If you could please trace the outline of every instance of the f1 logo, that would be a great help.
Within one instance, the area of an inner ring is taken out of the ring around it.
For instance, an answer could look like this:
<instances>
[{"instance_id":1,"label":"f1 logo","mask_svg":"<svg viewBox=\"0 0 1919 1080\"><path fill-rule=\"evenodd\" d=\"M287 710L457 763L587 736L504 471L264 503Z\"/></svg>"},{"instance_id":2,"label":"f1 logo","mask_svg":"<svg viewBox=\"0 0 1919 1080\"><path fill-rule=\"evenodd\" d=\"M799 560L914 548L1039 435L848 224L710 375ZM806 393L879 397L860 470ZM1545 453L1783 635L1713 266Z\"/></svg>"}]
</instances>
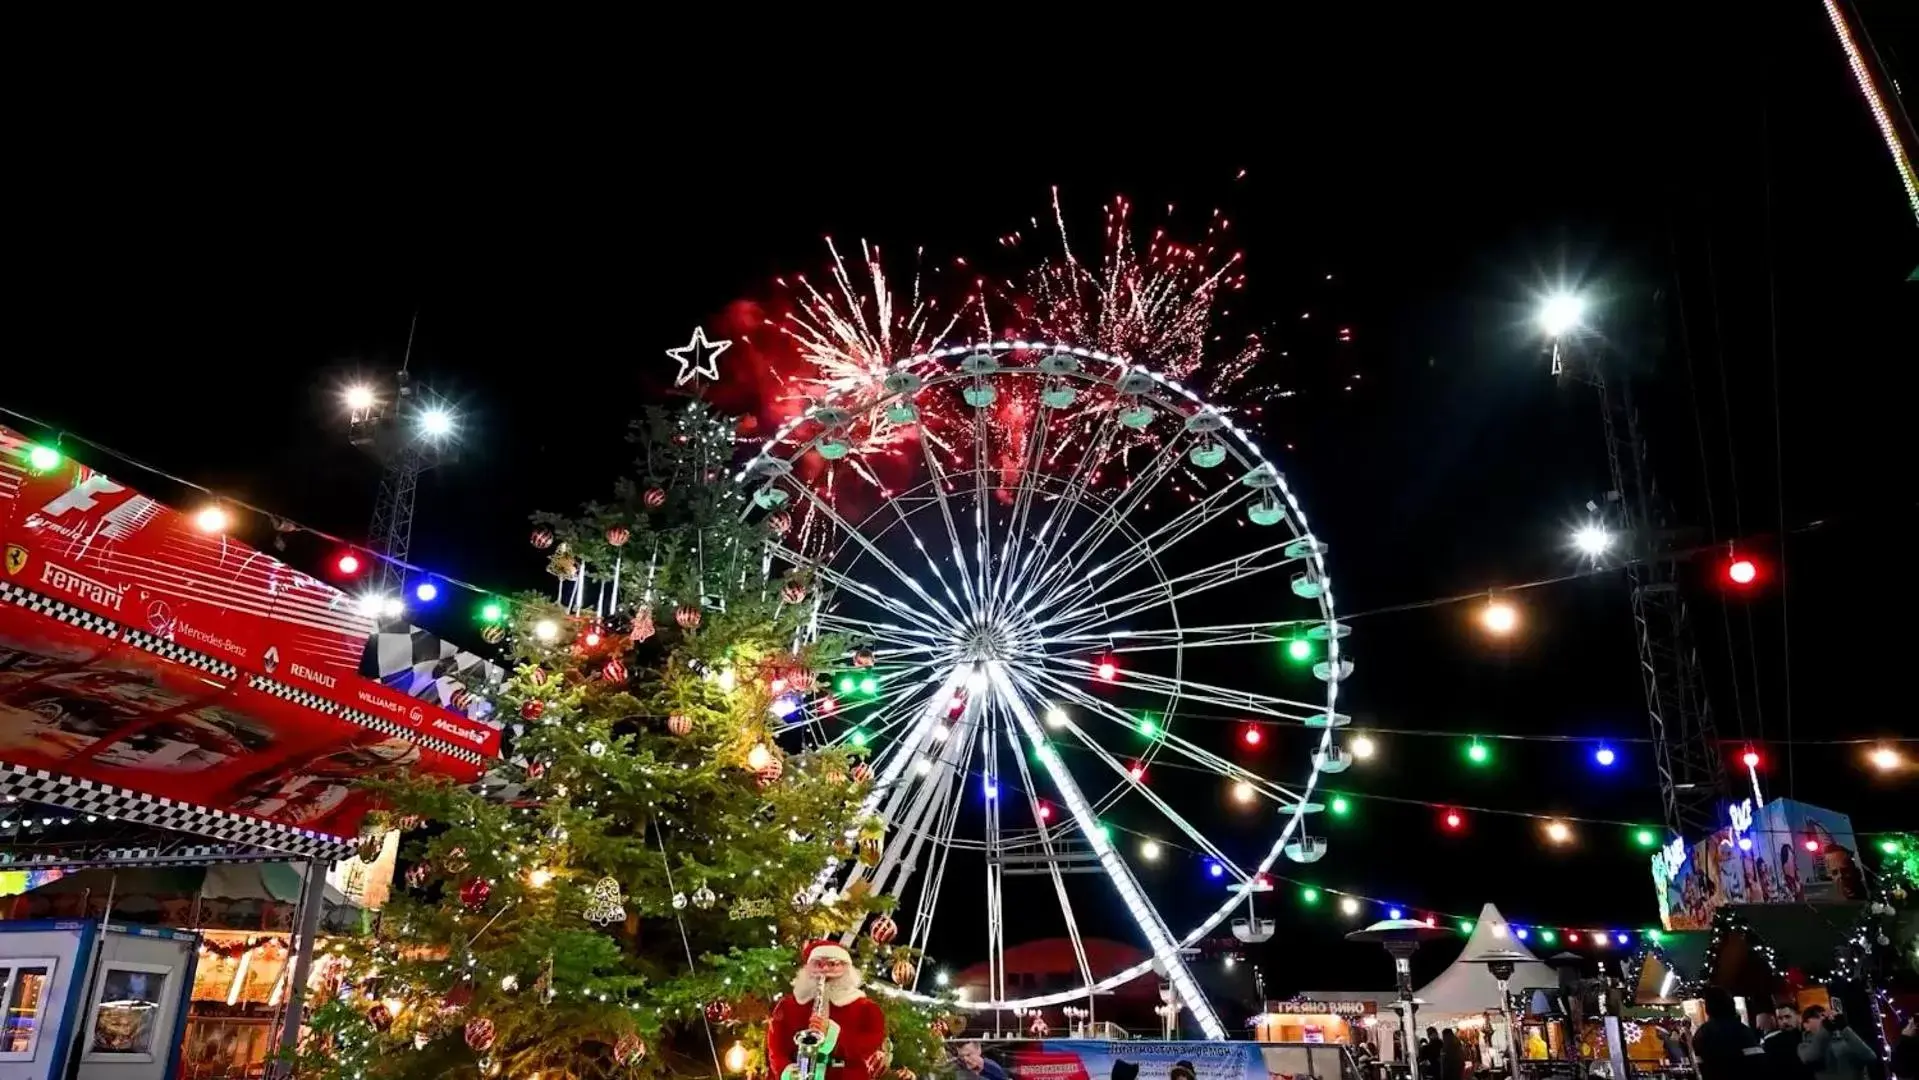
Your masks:
<instances>
[{"instance_id":1,"label":"f1 logo","mask_svg":"<svg viewBox=\"0 0 1919 1080\"><path fill-rule=\"evenodd\" d=\"M128 490L99 473L93 473L84 480L45 505L41 512L52 517L58 517L70 510L91 510L97 505L98 496L123 492Z\"/></svg>"}]
</instances>

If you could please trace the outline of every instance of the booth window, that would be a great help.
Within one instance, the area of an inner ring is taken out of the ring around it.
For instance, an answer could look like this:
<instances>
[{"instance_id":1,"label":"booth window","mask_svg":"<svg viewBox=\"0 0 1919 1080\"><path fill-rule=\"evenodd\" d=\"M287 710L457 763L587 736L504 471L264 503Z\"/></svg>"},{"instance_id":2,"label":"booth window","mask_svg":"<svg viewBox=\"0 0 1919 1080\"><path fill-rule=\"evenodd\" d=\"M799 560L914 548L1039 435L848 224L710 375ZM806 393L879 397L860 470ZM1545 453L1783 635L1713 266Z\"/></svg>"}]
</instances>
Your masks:
<instances>
[{"instance_id":1,"label":"booth window","mask_svg":"<svg viewBox=\"0 0 1919 1080\"><path fill-rule=\"evenodd\" d=\"M150 1061L167 1036L160 1030L164 1019L167 986L172 968L159 965L107 962L103 967L87 1040L87 1059Z\"/></svg>"},{"instance_id":2,"label":"booth window","mask_svg":"<svg viewBox=\"0 0 1919 1080\"><path fill-rule=\"evenodd\" d=\"M4 1002L4 1013L0 1013L0 1061L31 1060L34 1055L55 963L53 958L15 959L8 968L0 969L0 1002Z\"/></svg>"}]
</instances>

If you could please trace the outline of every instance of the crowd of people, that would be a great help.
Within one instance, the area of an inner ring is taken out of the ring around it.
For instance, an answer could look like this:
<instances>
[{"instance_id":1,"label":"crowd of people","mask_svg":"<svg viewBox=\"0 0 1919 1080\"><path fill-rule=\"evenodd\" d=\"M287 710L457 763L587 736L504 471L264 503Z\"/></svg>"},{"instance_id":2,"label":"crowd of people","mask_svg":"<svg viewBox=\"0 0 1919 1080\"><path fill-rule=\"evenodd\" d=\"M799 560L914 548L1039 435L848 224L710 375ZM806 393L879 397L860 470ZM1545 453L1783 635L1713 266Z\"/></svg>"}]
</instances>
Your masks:
<instances>
[{"instance_id":1,"label":"crowd of people","mask_svg":"<svg viewBox=\"0 0 1919 1080\"><path fill-rule=\"evenodd\" d=\"M1882 1061L1870 1043L1852 1028L1845 1015L1815 1004L1801 1011L1787 1004L1756 1013L1750 1026L1742 1020L1732 996L1722 988L1708 987L1702 996L1707 1017L1692 1036L1692 1051L1701 1080L1884 1080L1889 1074L1901 1080L1919 1080L1919 1016L1906 1022L1889 1061Z\"/></svg>"},{"instance_id":2,"label":"crowd of people","mask_svg":"<svg viewBox=\"0 0 1919 1080\"><path fill-rule=\"evenodd\" d=\"M1460 1037L1456 1029L1448 1028L1442 1033L1435 1027L1428 1027L1418 1046L1417 1061L1421 1080L1460 1080L1469 1075L1469 1071L1477 1066L1477 1056Z\"/></svg>"}]
</instances>

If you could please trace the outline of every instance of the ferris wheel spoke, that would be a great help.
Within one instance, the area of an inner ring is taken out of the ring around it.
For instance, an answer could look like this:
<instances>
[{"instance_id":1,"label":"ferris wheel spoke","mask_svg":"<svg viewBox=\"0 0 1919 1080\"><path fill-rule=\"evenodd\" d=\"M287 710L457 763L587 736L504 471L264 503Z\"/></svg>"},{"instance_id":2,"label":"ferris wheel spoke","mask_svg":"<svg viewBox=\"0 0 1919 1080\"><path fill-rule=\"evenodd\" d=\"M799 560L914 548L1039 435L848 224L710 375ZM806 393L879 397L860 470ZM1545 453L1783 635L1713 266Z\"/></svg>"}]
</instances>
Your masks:
<instances>
[{"instance_id":1,"label":"ferris wheel spoke","mask_svg":"<svg viewBox=\"0 0 1919 1080\"><path fill-rule=\"evenodd\" d=\"M990 491L988 484L988 457L990 450L990 429L983 410L975 410L974 423L974 530L976 593L980 598L978 613L984 614L993 607L988 585L991 539Z\"/></svg>"},{"instance_id":2,"label":"ferris wheel spoke","mask_svg":"<svg viewBox=\"0 0 1919 1080\"><path fill-rule=\"evenodd\" d=\"M908 518L902 506L902 500L895 498L888 498L887 503L894 513L898 521L905 529L915 548L927 565L955 610L963 610L960 599L954 594L951 585L947 582L938 560L934 559Z\"/></svg>"},{"instance_id":3,"label":"ferris wheel spoke","mask_svg":"<svg viewBox=\"0 0 1919 1080\"><path fill-rule=\"evenodd\" d=\"M889 684L884 693L854 707L841 707L827 692L816 693L808 710L809 718L787 723L776 730L781 734L822 720L828 715L839 717L849 724L846 730L828 740L826 745L838 745L849 740L855 731L862 731L870 742L888 733L914 712L929 687L928 680L912 678L918 673L931 670L932 663L915 663L890 672ZM850 716L856 708L865 710L856 720Z\"/></svg>"},{"instance_id":4,"label":"ferris wheel spoke","mask_svg":"<svg viewBox=\"0 0 1919 1080\"><path fill-rule=\"evenodd\" d=\"M911 591L947 619L953 618L918 582L899 567L862 533L840 516L838 512L807 485L796 481L794 485L819 513L825 517L848 539L860 547ZM842 576L842 580L849 581L853 579Z\"/></svg>"},{"instance_id":5,"label":"ferris wheel spoke","mask_svg":"<svg viewBox=\"0 0 1919 1080\"><path fill-rule=\"evenodd\" d=\"M985 664L992 692L1003 701L1029 743L1034 747L1046 772L1068 808L1083 838L1089 844L1150 948L1209 1039L1224 1039L1226 1031L1191 972L1169 928L1144 894L1128 866L1094 819L1091 807L1069 772L1058 762L1057 752L1048 745L1030 706L1014 684L1003 663L995 660Z\"/></svg>"},{"instance_id":6,"label":"ferris wheel spoke","mask_svg":"<svg viewBox=\"0 0 1919 1080\"><path fill-rule=\"evenodd\" d=\"M900 626L896 624L875 622L833 612L821 612L814 621L819 629L829 632L841 633L892 646L900 650L944 648L950 645L947 636L926 630Z\"/></svg>"},{"instance_id":7,"label":"ferris wheel spoke","mask_svg":"<svg viewBox=\"0 0 1919 1080\"><path fill-rule=\"evenodd\" d=\"M1322 619L1275 622L1194 626L1148 630L1113 630L1048 637L1048 644L1066 646L1055 654L1101 651L1117 654L1215 646L1275 644L1292 640L1302 628L1324 624Z\"/></svg>"},{"instance_id":8,"label":"ferris wheel spoke","mask_svg":"<svg viewBox=\"0 0 1919 1080\"><path fill-rule=\"evenodd\" d=\"M1093 627L1113 623L1161 606L1174 605L1187 598L1218 587L1237 583L1267 572L1301 561L1306 556L1287 553L1292 542L1275 544L1141 587L1116 597L1100 599L1101 587L1095 586L1078 594L1078 605L1071 609L1037 620L1037 628L1043 632L1065 627L1061 632L1071 634L1085 633Z\"/></svg>"},{"instance_id":9,"label":"ferris wheel spoke","mask_svg":"<svg viewBox=\"0 0 1919 1080\"><path fill-rule=\"evenodd\" d=\"M811 564L808 570L823 584L852 593L890 615L900 616L921 626L924 633L937 634L939 624L909 603L905 603L888 596L876 588L846 573L822 564ZM779 547L779 552L790 561L797 560L798 554Z\"/></svg>"},{"instance_id":10,"label":"ferris wheel spoke","mask_svg":"<svg viewBox=\"0 0 1919 1080\"><path fill-rule=\"evenodd\" d=\"M1085 498L1098 468L1119 429L1115 412L1109 410L1078 460L1063 488L1055 498L1025 562L1018 569L1007 590L1009 595L1026 587L1016 605L1026 607L1035 586L1026 584L1037 566L1051 566L1055 547L1071 520L1072 514ZM1048 571L1040 570L1042 576Z\"/></svg>"},{"instance_id":11,"label":"ferris wheel spoke","mask_svg":"<svg viewBox=\"0 0 1919 1080\"><path fill-rule=\"evenodd\" d=\"M1178 441L1177 436L1160 449L1142 475L1128 484L1118 499L1109 502L1100 513L1097 525L1081 533L1059 558L1060 573L1064 579L1076 573L1120 530L1127 527L1131 517L1143 507L1161 481L1177 469L1181 460L1176 448ZM1174 520L1184 519L1192 511L1190 507ZM1232 489L1223 487L1215 495ZM1048 595L1058 595L1056 589Z\"/></svg>"},{"instance_id":12,"label":"ferris wheel spoke","mask_svg":"<svg viewBox=\"0 0 1919 1080\"><path fill-rule=\"evenodd\" d=\"M1027 445L1023 447L1017 475L1019 482L995 574L993 593L998 601L993 614L999 615L1009 599L1012 588L1007 579L1008 573L1016 566L1029 519L1033 496L1038 488L1039 466L1044 457L1048 429L1047 420L1054 410L1042 403L1039 421L1028 430Z\"/></svg>"},{"instance_id":13,"label":"ferris wheel spoke","mask_svg":"<svg viewBox=\"0 0 1919 1080\"><path fill-rule=\"evenodd\" d=\"M1254 712L1297 723L1322 722L1329 714L1325 705L1297 701L1185 679L1176 679L1148 672L1130 671L1124 676L1127 684L1181 699ZM1066 658L1060 662L1061 666L1072 669L1084 680L1094 677L1096 665L1077 658ZM1337 718L1345 718L1340 714L1330 714Z\"/></svg>"},{"instance_id":14,"label":"ferris wheel spoke","mask_svg":"<svg viewBox=\"0 0 1919 1080\"><path fill-rule=\"evenodd\" d=\"M976 614L980 609L980 604L971 587L970 573L946 489L948 480L929 444L929 439L921 438L920 444L923 457L929 469L932 489L940 511L956 566L956 573L968 602L968 610ZM952 619L956 623L962 620Z\"/></svg>"},{"instance_id":15,"label":"ferris wheel spoke","mask_svg":"<svg viewBox=\"0 0 1919 1080\"><path fill-rule=\"evenodd\" d=\"M1249 783L1256 791L1283 803L1298 800L1299 793L1201 747L1163 728L1154 738L1164 747L1224 779ZM1072 683L1046 672L1033 670L1029 667L1019 673L1039 697L1045 696L1040 685L1049 686L1065 699L1074 701L1114 723L1130 734L1137 733L1137 720L1109 702L1092 695Z\"/></svg>"},{"instance_id":16,"label":"ferris wheel spoke","mask_svg":"<svg viewBox=\"0 0 1919 1080\"><path fill-rule=\"evenodd\" d=\"M1059 580L1036 606L1042 612L1069 598L1089 599L1127 580L1136 570L1159 561L1179 543L1229 512L1251 497L1251 490L1222 487L1187 508L1146 535L1137 537L1117 555L1089 568L1085 565L1097 552L1097 548L1088 548L1077 562L1062 567L1058 573ZM1115 525L1124 523L1114 516Z\"/></svg>"}]
</instances>

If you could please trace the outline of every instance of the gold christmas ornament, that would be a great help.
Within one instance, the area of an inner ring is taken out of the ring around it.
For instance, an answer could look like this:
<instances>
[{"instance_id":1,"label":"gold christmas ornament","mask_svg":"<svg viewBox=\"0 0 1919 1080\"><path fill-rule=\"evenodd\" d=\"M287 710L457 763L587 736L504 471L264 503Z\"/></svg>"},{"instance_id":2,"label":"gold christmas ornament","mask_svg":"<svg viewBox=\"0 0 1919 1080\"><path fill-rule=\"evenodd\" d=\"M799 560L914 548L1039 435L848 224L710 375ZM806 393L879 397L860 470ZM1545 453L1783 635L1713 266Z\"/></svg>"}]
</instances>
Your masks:
<instances>
[{"instance_id":1,"label":"gold christmas ornament","mask_svg":"<svg viewBox=\"0 0 1919 1080\"><path fill-rule=\"evenodd\" d=\"M603 926L625 921L626 915L623 904L625 898L616 879L608 875L596 882L589 894L589 902L583 914L587 920Z\"/></svg>"}]
</instances>

